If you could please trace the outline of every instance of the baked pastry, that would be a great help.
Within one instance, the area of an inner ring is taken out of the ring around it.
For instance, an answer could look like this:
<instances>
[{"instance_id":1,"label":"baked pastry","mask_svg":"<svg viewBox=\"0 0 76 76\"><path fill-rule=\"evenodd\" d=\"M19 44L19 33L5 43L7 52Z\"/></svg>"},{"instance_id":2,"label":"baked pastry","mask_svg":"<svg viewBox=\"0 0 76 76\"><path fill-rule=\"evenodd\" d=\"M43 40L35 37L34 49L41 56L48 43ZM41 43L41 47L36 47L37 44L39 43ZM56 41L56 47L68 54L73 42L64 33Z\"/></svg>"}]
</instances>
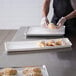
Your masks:
<instances>
[{"instance_id":1,"label":"baked pastry","mask_svg":"<svg viewBox=\"0 0 76 76\"><path fill-rule=\"evenodd\" d=\"M23 70L23 74L28 74L26 73L32 72L31 67L28 67Z\"/></svg>"},{"instance_id":2,"label":"baked pastry","mask_svg":"<svg viewBox=\"0 0 76 76\"><path fill-rule=\"evenodd\" d=\"M61 46L66 44L62 39L59 39L55 40L43 41L42 41L37 44L41 47L54 46Z\"/></svg>"},{"instance_id":3,"label":"baked pastry","mask_svg":"<svg viewBox=\"0 0 76 76\"><path fill-rule=\"evenodd\" d=\"M5 68L4 70L3 68L4 75L8 76L12 75L16 75L17 74L17 70L16 70L12 68Z\"/></svg>"},{"instance_id":4,"label":"baked pastry","mask_svg":"<svg viewBox=\"0 0 76 76\"><path fill-rule=\"evenodd\" d=\"M24 75L25 76L43 76L41 75L43 74L34 72L30 72Z\"/></svg>"},{"instance_id":5,"label":"baked pastry","mask_svg":"<svg viewBox=\"0 0 76 76\"><path fill-rule=\"evenodd\" d=\"M0 76L3 76L3 71L0 71Z\"/></svg>"},{"instance_id":6,"label":"baked pastry","mask_svg":"<svg viewBox=\"0 0 76 76\"><path fill-rule=\"evenodd\" d=\"M41 47L45 47L45 41L41 41L37 44Z\"/></svg>"},{"instance_id":7,"label":"baked pastry","mask_svg":"<svg viewBox=\"0 0 76 76\"><path fill-rule=\"evenodd\" d=\"M56 29L56 25L53 23L49 23L48 26L49 29Z\"/></svg>"},{"instance_id":8,"label":"baked pastry","mask_svg":"<svg viewBox=\"0 0 76 76\"><path fill-rule=\"evenodd\" d=\"M63 41L60 39L56 41L56 45L63 45Z\"/></svg>"},{"instance_id":9,"label":"baked pastry","mask_svg":"<svg viewBox=\"0 0 76 76\"><path fill-rule=\"evenodd\" d=\"M41 69L38 67L28 67L24 69L23 72L24 76L42 76Z\"/></svg>"},{"instance_id":10,"label":"baked pastry","mask_svg":"<svg viewBox=\"0 0 76 76\"><path fill-rule=\"evenodd\" d=\"M53 41L49 41L45 44L47 44L47 46L55 46L55 42Z\"/></svg>"},{"instance_id":11,"label":"baked pastry","mask_svg":"<svg viewBox=\"0 0 76 76\"><path fill-rule=\"evenodd\" d=\"M38 67L34 67L33 66L32 71L35 72L41 73L41 69Z\"/></svg>"},{"instance_id":12,"label":"baked pastry","mask_svg":"<svg viewBox=\"0 0 76 76\"><path fill-rule=\"evenodd\" d=\"M41 73L41 69L38 67L28 67L24 69L23 72L25 74L29 72L36 72Z\"/></svg>"}]
</instances>

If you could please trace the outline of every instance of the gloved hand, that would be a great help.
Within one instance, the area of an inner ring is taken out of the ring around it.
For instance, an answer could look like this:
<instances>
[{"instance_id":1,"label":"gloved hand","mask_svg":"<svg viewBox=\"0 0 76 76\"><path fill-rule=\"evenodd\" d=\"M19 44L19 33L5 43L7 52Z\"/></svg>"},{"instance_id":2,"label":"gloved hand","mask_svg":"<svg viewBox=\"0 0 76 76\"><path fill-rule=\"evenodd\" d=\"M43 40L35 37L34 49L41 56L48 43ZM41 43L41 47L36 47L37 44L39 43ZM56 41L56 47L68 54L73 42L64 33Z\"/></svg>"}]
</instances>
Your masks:
<instances>
[{"instance_id":1,"label":"gloved hand","mask_svg":"<svg viewBox=\"0 0 76 76\"><path fill-rule=\"evenodd\" d=\"M43 27L47 27L49 23L49 19L48 21L47 17L43 17L41 20L41 26Z\"/></svg>"},{"instance_id":2,"label":"gloved hand","mask_svg":"<svg viewBox=\"0 0 76 76\"><path fill-rule=\"evenodd\" d=\"M66 18L65 17L61 17L58 22L57 25L58 25L57 28L59 28L64 25L65 21L66 23Z\"/></svg>"}]
</instances>

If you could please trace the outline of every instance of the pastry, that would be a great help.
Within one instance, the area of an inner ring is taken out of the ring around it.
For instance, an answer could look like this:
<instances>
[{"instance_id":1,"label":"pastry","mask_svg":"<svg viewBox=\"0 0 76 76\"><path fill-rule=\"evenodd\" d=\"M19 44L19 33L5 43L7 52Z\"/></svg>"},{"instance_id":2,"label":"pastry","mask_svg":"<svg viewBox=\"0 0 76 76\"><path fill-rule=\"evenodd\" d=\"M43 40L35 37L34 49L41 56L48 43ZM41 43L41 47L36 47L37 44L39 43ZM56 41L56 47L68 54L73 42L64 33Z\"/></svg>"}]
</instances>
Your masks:
<instances>
[{"instance_id":1,"label":"pastry","mask_svg":"<svg viewBox=\"0 0 76 76\"><path fill-rule=\"evenodd\" d=\"M56 45L63 45L63 41L61 39L56 41Z\"/></svg>"},{"instance_id":2,"label":"pastry","mask_svg":"<svg viewBox=\"0 0 76 76\"><path fill-rule=\"evenodd\" d=\"M45 44L47 44L47 46L55 46L55 42L53 41L49 41Z\"/></svg>"},{"instance_id":3,"label":"pastry","mask_svg":"<svg viewBox=\"0 0 76 76\"><path fill-rule=\"evenodd\" d=\"M41 73L41 69L39 67L35 67L31 69L33 70L31 71Z\"/></svg>"},{"instance_id":4,"label":"pastry","mask_svg":"<svg viewBox=\"0 0 76 76\"><path fill-rule=\"evenodd\" d=\"M42 47L53 46L59 46L67 44L61 39L56 39L58 40L52 40L46 41L42 41L38 43L38 46Z\"/></svg>"},{"instance_id":5,"label":"pastry","mask_svg":"<svg viewBox=\"0 0 76 76\"><path fill-rule=\"evenodd\" d=\"M43 76L41 75L43 74L34 72L30 72L24 75L25 76Z\"/></svg>"},{"instance_id":6,"label":"pastry","mask_svg":"<svg viewBox=\"0 0 76 76\"><path fill-rule=\"evenodd\" d=\"M49 29L56 29L56 25L53 23L49 23L48 26Z\"/></svg>"},{"instance_id":7,"label":"pastry","mask_svg":"<svg viewBox=\"0 0 76 76\"><path fill-rule=\"evenodd\" d=\"M17 74L17 70L16 70L12 68L5 68L4 70L3 68L4 75L8 76L12 75L16 75Z\"/></svg>"},{"instance_id":8,"label":"pastry","mask_svg":"<svg viewBox=\"0 0 76 76\"><path fill-rule=\"evenodd\" d=\"M28 74L26 73L32 72L31 67L28 67L23 70L23 74Z\"/></svg>"},{"instance_id":9,"label":"pastry","mask_svg":"<svg viewBox=\"0 0 76 76\"><path fill-rule=\"evenodd\" d=\"M42 76L41 69L38 67L28 67L24 69L23 72L24 76Z\"/></svg>"},{"instance_id":10,"label":"pastry","mask_svg":"<svg viewBox=\"0 0 76 76\"><path fill-rule=\"evenodd\" d=\"M0 76L3 76L3 72L1 70L0 72Z\"/></svg>"},{"instance_id":11,"label":"pastry","mask_svg":"<svg viewBox=\"0 0 76 76\"><path fill-rule=\"evenodd\" d=\"M41 47L45 47L45 41L41 41L37 44Z\"/></svg>"}]
</instances>

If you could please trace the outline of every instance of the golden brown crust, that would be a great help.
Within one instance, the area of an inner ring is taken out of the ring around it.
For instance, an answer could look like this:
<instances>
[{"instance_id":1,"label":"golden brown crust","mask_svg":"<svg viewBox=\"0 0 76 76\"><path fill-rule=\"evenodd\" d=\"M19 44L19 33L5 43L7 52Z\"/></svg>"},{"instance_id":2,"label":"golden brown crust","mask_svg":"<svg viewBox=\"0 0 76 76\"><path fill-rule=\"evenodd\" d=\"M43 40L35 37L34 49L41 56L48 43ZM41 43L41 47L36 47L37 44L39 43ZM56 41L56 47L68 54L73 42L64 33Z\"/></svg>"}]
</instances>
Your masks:
<instances>
[{"instance_id":1,"label":"golden brown crust","mask_svg":"<svg viewBox=\"0 0 76 76\"><path fill-rule=\"evenodd\" d=\"M17 70L16 70L12 68L7 68L3 69L5 75L16 75L17 74Z\"/></svg>"},{"instance_id":2,"label":"golden brown crust","mask_svg":"<svg viewBox=\"0 0 76 76\"><path fill-rule=\"evenodd\" d=\"M49 41L45 44L47 44L47 46L55 46L55 42L53 41Z\"/></svg>"},{"instance_id":3,"label":"golden brown crust","mask_svg":"<svg viewBox=\"0 0 76 76\"><path fill-rule=\"evenodd\" d=\"M0 72L0 76L3 76L3 72L1 70Z\"/></svg>"},{"instance_id":4,"label":"golden brown crust","mask_svg":"<svg viewBox=\"0 0 76 76\"><path fill-rule=\"evenodd\" d=\"M41 41L37 44L41 47L45 47L45 41Z\"/></svg>"},{"instance_id":5,"label":"golden brown crust","mask_svg":"<svg viewBox=\"0 0 76 76\"><path fill-rule=\"evenodd\" d=\"M27 74L27 73L31 72L31 68L29 67L28 67L23 70L23 74Z\"/></svg>"},{"instance_id":6,"label":"golden brown crust","mask_svg":"<svg viewBox=\"0 0 76 76\"><path fill-rule=\"evenodd\" d=\"M66 44L62 39L59 39L55 40L43 41L39 42L39 46L41 47L52 46L61 46ZM43 46L40 45L44 44L43 45Z\"/></svg>"},{"instance_id":7,"label":"golden brown crust","mask_svg":"<svg viewBox=\"0 0 76 76\"><path fill-rule=\"evenodd\" d=\"M57 40L56 43L56 45L63 45L63 41L61 40Z\"/></svg>"},{"instance_id":8,"label":"golden brown crust","mask_svg":"<svg viewBox=\"0 0 76 76\"><path fill-rule=\"evenodd\" d=\"M56 29L56 27L54 23L49 23L48 25L48 29Z\"/></svg>"},{"instance_id":9,"label":"golden brown crust","mask_svg":"<svg viewBox=\"0 0 76 76\"><path fill-rule=\"evenodd\" d=\"M33 70L33 72L36 72L41 73L41 69L38 67L34 67Z\"/></svg>"},{"instance_id":10,"label":"golden brown crust","mask_svg":"<svg viewBox=\"0 0 76 76\"><path fill-rule=\"evenodd\" d=\"M25 68L23 71L24 76L42 76L41 69L38 67L29 67L31 68L27 67L29 68Z\"/></svg>"},{"instance_id":11,"label":"golden brown crust","mask_svg":"<svg viewBox=\"0 0 76 76\"><path fill-rule=\"evenodd\" d=\"M23 76L42 76L42 74L41 73L31 72L33 73L28 73Z\"/></svg>"}]
</instances>

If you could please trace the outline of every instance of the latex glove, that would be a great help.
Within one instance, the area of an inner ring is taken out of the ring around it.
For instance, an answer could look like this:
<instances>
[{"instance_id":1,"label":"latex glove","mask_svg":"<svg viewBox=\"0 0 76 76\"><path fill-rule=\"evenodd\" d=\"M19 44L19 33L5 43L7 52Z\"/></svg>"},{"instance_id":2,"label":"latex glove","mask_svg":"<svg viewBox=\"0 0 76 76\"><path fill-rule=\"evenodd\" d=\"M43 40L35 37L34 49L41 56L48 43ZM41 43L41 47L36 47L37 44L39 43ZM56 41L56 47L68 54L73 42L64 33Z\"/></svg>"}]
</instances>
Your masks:
<instances>
[{"instance_id":1,"label":"latex glove","mask_svg":"<svg viewBox=\"0 0 76 76\"><path fill-rule=\"evenodd\" d=\"M66 23L66 18L65 17L61 17L58 22L57 25L58 25L57 28L59 28L64 25L65 21Z\"/></svg>"},{"instance_id":2,"label":"latex glove","mask_svg":"<svg viewBox=\"0 0 76 76\"><path fill-rule=\"evenodd\" d=\"M49 20L45 17L43 17L41 21L41 26L43 27L47 27L49 23Z\"/></svg>"}]
</instances>

